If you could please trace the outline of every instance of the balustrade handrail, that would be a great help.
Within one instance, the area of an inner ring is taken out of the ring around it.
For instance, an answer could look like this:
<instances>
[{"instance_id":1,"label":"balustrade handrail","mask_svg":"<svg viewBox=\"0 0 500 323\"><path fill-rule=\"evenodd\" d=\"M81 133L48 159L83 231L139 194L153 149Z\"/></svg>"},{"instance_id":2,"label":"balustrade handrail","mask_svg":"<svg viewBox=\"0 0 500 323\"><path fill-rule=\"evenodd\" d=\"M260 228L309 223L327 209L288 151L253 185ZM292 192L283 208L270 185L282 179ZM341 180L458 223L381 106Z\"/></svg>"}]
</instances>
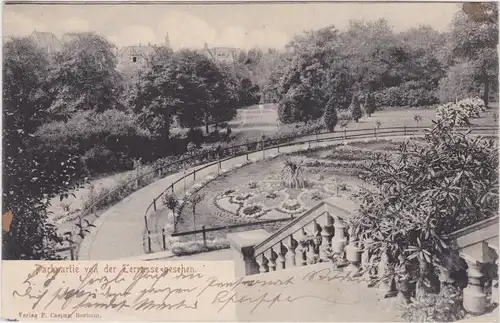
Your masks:
<instances>
[{"instance_id":1,"label":"balustrade handrail","mask_svg":"<svg viewBox=\"0 0 500 323\"><path fill-rule=\"evenodd\" d=\"M335 209L335 218L345 219L349 217L349 211L338 207L326 201L321 201L315 206L304 213L275 232L266 239L254 247L254 253L255 257L259 256L275 245L289 236L297 232L318 218L326 214L331 215L331 212L327 209ZM321 211L321 207L326 209ZM316 213L319 209L320 213Z\"/></svg>"},{"instance_id":2,"label":"balustrade handrail","mask_svg":"<svg viewBox=\"0 0 500 323\"><path fill-rule=\"evenodd\" d=\"M162 197L168 190L173 190L175 185L199 171L231 159L258 152L265 150L298 145L316 142L322 142L326 141L354 139L364 137L377 138L382 135L394 135L404 133L404 135L413 135L421 130L429 129L429 127L423 126L405 126L401 127L368 128L348 130L344 129L340 131L329 131L315 134L327 135L330 134L336 134L333 136L298 141L294 141L299 138L312 137L315 133L306 134L273 139L269 139L251 142L224 148L221 151L233 150L233 155L220 158L190 172L182 176L170 185L157 196L153 200L148 206L144 214L146 230L148 230L147 222L148 212L156 205L156 201ZM190 159L202 157L218 152L206 152L184 158L166 165L161 166L149 172L141 175L144 176L153 173L161 169L184 162ZM474 126L473 128L469 127L455 127L454 129L458 131L479 130L498 130L498 128L489 126ZM247 150L242 152L234 153L235 148L252 146L250 145L256 145L257 148L253 150ZM266 147L266 143L272 143L276 141L284 141L284 143L272 145ZM365 133L351 135L351 133L361 132L364 131ZM259 143L261 146L259 150Z\"/></svg>"}]
</instances>

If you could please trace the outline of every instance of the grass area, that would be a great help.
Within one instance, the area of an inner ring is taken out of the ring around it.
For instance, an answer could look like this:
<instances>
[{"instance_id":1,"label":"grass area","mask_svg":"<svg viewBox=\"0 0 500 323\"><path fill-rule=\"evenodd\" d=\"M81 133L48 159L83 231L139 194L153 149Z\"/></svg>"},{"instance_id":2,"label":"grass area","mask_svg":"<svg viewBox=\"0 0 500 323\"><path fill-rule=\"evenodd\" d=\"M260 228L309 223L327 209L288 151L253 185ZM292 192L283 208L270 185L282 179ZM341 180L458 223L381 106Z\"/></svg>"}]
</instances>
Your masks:
<instances>
[{"instance_id":1,"label":"grass area","mask_svg":"<svg viewBox=\"0 0 500 323\"><path fill-rule=\"evenodd\" d=\"M204 198L200 204L196 207L196 218L193 222L193 216L190 208L183 209L175 230L179 232L194 230L193 223L195 221L197 230L203 226L210 227L254 222L257 220L250 217L245 217L216 206L215 201L224 193L233 188L237 188L238 193L242 194L259 190L250 188L248 184L255 181L259 185L277 185L271 182L278 180L277 174L279 174L283 165L283 159L278 157L278 158L257 162L227 173L222 175L218 178L201 189L200 193L204 194ZM341 179L351 189L364 183L359 179L353 176L353 170L359 167L354 164L338 165L335 167L326 167L321 164L317 166L306 167L305 178L311 179L321 177L328 180L329 176ZM314 199L307 193L302 193L303 201L308 204L306 209L311 207L320 201ZM289 198L296 199L302 191L295 189L286 189ZM224 231L213 232L213 236L224 237L228 233ZM279 228L284 224L279 222L274 227ZM262 196L256 195L253 197L257 200ZM272 214L267 217L263 217L260 219L272 218ZM286 217L287 213L283 213L280 217ZM167 217L164 213L158 217ZM320 198L323 199L329 196L327 195ZM242 230L249 230L249 228L242 228ZM265 205L265 200L260 202ZM261 193L266 193L264 189ZM313 187L314 191L318 190ZM335 194L330 192L331 195Z\"/></svg>"}]
</instances>

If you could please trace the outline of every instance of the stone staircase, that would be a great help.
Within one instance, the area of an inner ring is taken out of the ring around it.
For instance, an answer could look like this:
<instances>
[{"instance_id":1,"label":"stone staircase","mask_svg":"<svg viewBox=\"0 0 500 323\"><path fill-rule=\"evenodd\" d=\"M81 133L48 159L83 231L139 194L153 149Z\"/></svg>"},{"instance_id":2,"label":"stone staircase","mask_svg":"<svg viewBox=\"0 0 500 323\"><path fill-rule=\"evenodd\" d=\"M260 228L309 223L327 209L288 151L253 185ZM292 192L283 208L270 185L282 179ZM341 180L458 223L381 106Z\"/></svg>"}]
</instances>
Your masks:
<instances>
[{"instance_id":1,"label":"stone staircase","mask_svg":"<svg viewBox=\"0 0 500 323\"><path fill-rule=\"evenodd\" d=\"M333 197L323 201L279 230L271 234L263 230L257 230L231 234L227 236L234 254L236 275L241 276L253 275L261 277L272 274L276 276L281 272L283 276L297 268L308 268L314 272L318 266L327 266L329 271L334 270L357 279L348 279L352 287L356 281L360 293L372 294L372 281L378 281L375 289L380 300L392 296L404 297L396 288L394 279L384 280L388 264L388 256L374 262L371 258L369 248L364 247L370 241L360 241L351 233L345 222L357 207L353 202ZM498 216L485 220L453 233L451 237L460 252L460 256L467 264L468 283L463 291L464 307L472 315L480 315L485 313L492 303L498 304L498 281L492 281L492 273L486 268L498 268ZM450 273L443 268L439 277L442 284L448 281ZM331 263L332 252L336 261ZM332 287L338 288L337 281Z\"/></svg>"}]
</instances>

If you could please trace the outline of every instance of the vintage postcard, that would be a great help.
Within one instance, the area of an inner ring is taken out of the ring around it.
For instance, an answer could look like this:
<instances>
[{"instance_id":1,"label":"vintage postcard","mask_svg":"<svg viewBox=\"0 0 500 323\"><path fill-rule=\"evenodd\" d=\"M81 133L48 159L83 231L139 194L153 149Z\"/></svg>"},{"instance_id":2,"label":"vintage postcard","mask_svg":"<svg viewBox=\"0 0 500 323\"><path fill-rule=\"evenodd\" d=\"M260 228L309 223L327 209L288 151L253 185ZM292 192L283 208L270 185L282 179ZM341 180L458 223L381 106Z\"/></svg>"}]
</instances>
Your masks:
<instances>
[{"instance_id":1,"label":"vintage postcard","mask_svg":"<svg viewBox=\"0 0 500 323\"><path fill-rule=\"evenodd\" d=\"M78 2L6 1L2 15L2 265L1 274L1 319L7 321L120 321L289 322L493 322L498 320L499 197L498 104L498 4L494 2L304 2L114 1Z\"/></svg>"}]
</instances>

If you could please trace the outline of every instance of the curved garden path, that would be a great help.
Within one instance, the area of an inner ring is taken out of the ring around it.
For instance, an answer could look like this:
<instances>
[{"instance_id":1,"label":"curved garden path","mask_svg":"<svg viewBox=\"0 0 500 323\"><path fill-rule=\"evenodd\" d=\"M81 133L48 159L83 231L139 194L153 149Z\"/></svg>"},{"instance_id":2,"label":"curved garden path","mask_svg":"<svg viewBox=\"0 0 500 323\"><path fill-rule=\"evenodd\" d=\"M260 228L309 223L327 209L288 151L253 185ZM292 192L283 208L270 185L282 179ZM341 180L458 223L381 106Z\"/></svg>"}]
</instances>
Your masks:
<instances>
[{"instance_id":1,"label":"curved garden path","mask_svg":"<svg viewBox=\"0 0 500 323\"><path fill-rule=\"evenodd\" d=\"M91 232L82 242L79 249L79 260L112 260L138 256L144 254L143 244L144 220L144 212L152 201L156 197L172 183L184 176L182 171L163 178L133 193L104 212L93 222L96 227ZM222 162L222 168L227 169L237 164L241 164L247 159L244 155ZM217 172L217 164L197 172L197 183L208 175ZM308 146L303 144L290 147L280 148L280 152L292 152ZM253 160L260 160L263 156L262 152L249 153L249 158ZM178 184L175 188L175 194L179 196L183 195L183 185ZM187 169L187 173L203 167L208 163ZM193 178L188 178L186 184L188 188L193 184ZM277 149L266 151L266 157L273 153L277 154ZM315 138L313 135L300 139L305 140Z\"/></svg>"},{"instance_id":2,"label":"curved garden path","mask_svg":"<svg viewBox=\"0 0 500 323\"><path fill-rule=\"evenodd\" d=\"M156 197L172 183L183 176L183 171L169 175L133 193L104 212L94 222L95 227L91 232L82 242L79 249L79 260L116 260L144 255L143 243L144 221L144 212L152 201ZM217 164L197 172L195 183L191 177L186 180L186 186L188 190L193 184L201 182L206 176L217 172ZM238 164L242 164L246 159L245 155L226 160L222 164L222 168L227 169ZM280 148L280 153L288 153L308 148L308 143ZM296 141L301 141L325 138L332 134L321 134L316 137L316 135L305 136ZM340 143L339 139L317 143L311 143L311 147L326 146L335 142ZM253 160L260 160L264 157L262 152L249 153L249 158ZM175 194L183 197L184 186L179 183L175 188ZM277 148L265 152L266 157L277 154ZM208 163L187 169L187 173L205 166ZM357 141L372 140L373 138L365 139L348 139L346 143ZM384 137L384 139L406 138L404 136Z\"/></svg>"}]
</instances>

